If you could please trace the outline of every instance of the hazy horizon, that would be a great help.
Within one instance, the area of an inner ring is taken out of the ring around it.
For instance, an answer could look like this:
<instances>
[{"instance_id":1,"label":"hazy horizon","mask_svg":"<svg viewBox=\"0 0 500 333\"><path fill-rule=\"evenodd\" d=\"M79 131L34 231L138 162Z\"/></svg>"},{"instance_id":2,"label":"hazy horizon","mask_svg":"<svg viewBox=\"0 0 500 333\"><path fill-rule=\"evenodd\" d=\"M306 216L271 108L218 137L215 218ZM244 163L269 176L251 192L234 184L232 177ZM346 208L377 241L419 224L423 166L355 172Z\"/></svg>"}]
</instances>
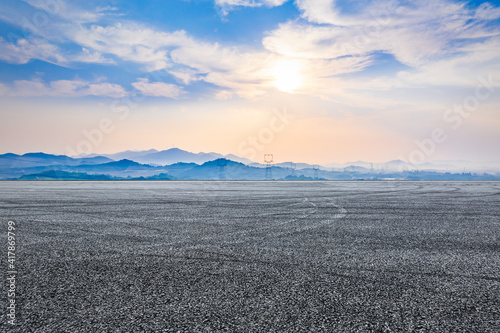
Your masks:
<instances>
[{"instance_id":1,"label":"hazy horizon","mask_svg":"<svg viewBox=\"0 0 500 333\"><path fill-rule=\"evenodd\" d=\"M273 153L277 162L294 161L318 164L339 163L362 160L378 163L401 159L413 164L442 160L464 160L479 163L498 159L500 136L500 7L497 2L440 0L415 2L374 0L364 1L308 0L214 0L151 2L127 1L91 1L85 2L24 0L17 3L0 1L0 94L2 121L0 125L0 151L17 153L38 152L69 155L102 154L129 150L181 148L193 152L218 152L260 161L265 153Z\"/></svg>"},{"instance_id":2,"label":"hazy horizon","mask_svg":"<svg viewBox=\"0 0 500 333\"><path fill-rule=\"evenodd\" d=\"M334 161L325 162L318 165L324 168L346 167L350 166L363 165L372 167L376 169L389 165L394 162L404 162L407 167L416 170L423 168L433 169L443 171L451 171L455 172L464 168L468 171L479 172L486 170L495 171L500 171L500 160L493 159L480 161L460 160L432 160L421 163L415 164L398 159L377 162L368 160ZM144 164L150 163L146 161L140 161L133 157L122 155L129 153L148 153L134 156L149 156L149 154L163 153L172 150L178 150L197 155L214 155L213 159L209 159L206 161L222 158L227 158L231 159L230 156L241 158L249 161L249 163L242 161L239 162L244 164L257 163L265 166L264 156L260 156L254 160L249 159L233 154L224 154L214 151L208 151L202 152L190 151L177 147L172 147L161 150L152 148L153 149L127 150L108 153L98 153L74 155L67 155L63 154L58 156L66 156L77 159L80 158L106 157L110 158L115 161L124 160L130 160ZM292 160L282 161L273 156L273 165L281 165L285 167L287 163L293 163L299 166L300 164L307 165L311 167L317 164L310 161ZM30 152L22 153L8 152L21 156L25 154L36 154L40 153L50 155L59 155L46 152ZM185 162L185 159L181 158L176 162ZM0 153L2 155L8 153ZM203 162L196 164L203 164ZM232 160L237 161L238 159Z\"/></svg>"}]
</instances>

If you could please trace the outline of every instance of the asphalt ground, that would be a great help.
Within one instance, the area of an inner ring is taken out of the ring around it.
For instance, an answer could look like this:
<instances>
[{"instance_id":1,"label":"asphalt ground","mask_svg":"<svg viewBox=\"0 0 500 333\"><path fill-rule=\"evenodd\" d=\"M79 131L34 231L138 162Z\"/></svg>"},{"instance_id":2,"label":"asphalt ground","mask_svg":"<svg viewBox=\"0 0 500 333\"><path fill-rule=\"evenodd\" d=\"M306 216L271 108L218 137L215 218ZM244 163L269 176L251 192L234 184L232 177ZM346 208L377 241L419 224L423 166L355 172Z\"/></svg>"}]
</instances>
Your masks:
<instances>
[{"instance_id":1,"label":"asphalt ground","mask_svg":"<svg viewBox=\"0 0 500 333\"><path fill-rule=\"evenodd\" d=\"M0 181L0 220L2 267L8 269L7 239L8 221L15 222L15 305L15 325L8 324L9 281L7 272L0 294L0 331L5 332L488 332L500 332L500 182L369 182L365 181L263 182L125 182L22 182Z\"/></svg>"}]
</instances>

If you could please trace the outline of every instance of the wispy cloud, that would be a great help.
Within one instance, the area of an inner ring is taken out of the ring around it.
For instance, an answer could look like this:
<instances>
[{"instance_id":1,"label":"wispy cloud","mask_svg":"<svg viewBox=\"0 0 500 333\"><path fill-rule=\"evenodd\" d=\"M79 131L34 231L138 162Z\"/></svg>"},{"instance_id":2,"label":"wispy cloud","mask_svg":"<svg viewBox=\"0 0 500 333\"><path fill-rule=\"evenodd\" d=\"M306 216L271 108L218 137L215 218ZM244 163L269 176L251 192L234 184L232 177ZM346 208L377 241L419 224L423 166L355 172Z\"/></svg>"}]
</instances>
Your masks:
<instances>
[{"instance_id":1,"label":"wispy cloud","mask_svg":"<svg viewBox=\"0 0 500 333\"><path fill-rule=\"evenodd\" d=\"M46 27L33 32L33 36L9 42L0 38L0 59L7 62L21 64L37 59L65 66L79 62L118 65L128 62L140 65L145 72L162 70L171 74L186 86L198 80L215 85L228 92L217 96L227 98L234 95L252 99L276 91L276 67L283 61L291 60L299 65L296 70L302 84L293 92L326 98L341 99L351 96L347 89L376 89L427 83L455 85L475 84L477 72L498 71L500 56L498 49L500 29L487 23L500 17L500 9L488 3L476 7L447 0L425 0L409 3L390 0L365 1L347 13L342 8L343 2L332 0L298 0L294 1L303 18L282 23L274 30L268 32L262 42L264 49L251 49L196 39L183 30L166 31L137 22L122 20L101 21L109 11L115 12L117 8L103 7L92 13L61 0L51 7L41 0L26 0L30 5L53 14L53 21ZM390 55L410 69L397 73L360 80L344 77L349 74L362 71L375 64L380 53ZM215 4L223 8L269 6L278 6L287 1L216 0ZM134 83L157 94L175 98L175 89L161 89L153 83L139 80ZM82 51L76 53L65 48L66 44L78 45Z\"/></svg>"},{"instance_id":2,"label":"wispy cloud","mask_svg":"<svg viewBox=\"0 0 500 333\"><path fill-rule=\"evenodd\" d=\"M146 65L146 70L151 71L168 68L170 64L168 57L169 48L177 47L190 42L191 40L184 31L164 32L155 30L133 23L116 23L115 25L109 26L92 25L88 28L82 27L76 27L66 32L66 37L72 41L89 49L97 51L104 54L111 54L123 60Z\"/></svg>"},{"instance_id":3,"label":"wispy cloud","mask_svg":"<svg viewBox=\"0 0 500 333\"><path fill-rule=\"evenodd\" d=\"M408 4L391 1L371 1L353 14L342 14L335 0L298 0L297 3L308 23L290 22L283 24L262 42L271 51L290 56L328 58L357 55L368 55L374 52L383 52L391 54L399 61L407 65L417 67L438 57L455 54L457 49L452 42L470 40L500 34L500 29L489 29L484 26L484 21L498 18L500 13L489 5L480 7L475 10L466 8L464 3L458 3L446 0L425 0Z\"/></svg>"},{"instance_id":4,"label":"wispy cloud","mask_svg":"<svg viewBox=\"0 0 500 333\"><path fill-rule=\"evenodd\" d=\"M25 39L19 39L15 42L11 43L0 37L0 59L6 62L16 64L24 64L28 62L32 59L39 59L47 62L65 66L69 61L61 54L62 52L57 45L52 44L46 40L41 38L32 37Z\"/></svg>"},{"instance_id":5,"label":"wispy cloud","mask_svg":"<svg viewBox=\"0 0 500 333\"><path fill-rule=\"evenodd\" d=\"M116 63L113 60L104 56L100 52L83 48L80 53L70 52L64 51L58 46L42 38L32 37L19 39L10 43L0 36L0 60L14 64L25 64L34 59L52 63L60 66L67 67L74 63L87 63L110 64Z\"/></svg>"},{"instance_id":6,"label":"wispy cloud","mask_svg":"<svg viewBox=\"0 0 500 333\"><path fill-rule=\"evenodd\" d=\"M35 79L31 80L20 80L14 81L10 87L2 84L3 88L0 91L3 91L3 95L18 97L40 97L44 96L65 97L99 96L115 98L123 97L128 95L125 89L119 85L105 82L93 83L81 80L59 80L48 83L45 82L40 79Z\"/></svg>"},{"instance_id":7,"label":"wispy cloud","mask_svg":"<svg viewBox=\"0 0 500 333\"><path fill-rule=\"evenodd\" d=\"M81 23L96 22L103 15L98 12L94 13L90 12L83 9L78 6L74 5L70 2L63 0L55 0L51 1L41 0L22 0L25 2L36 8L45 12L51 14L51 16L57 16L62 18L66 20L81 24Z\"/></svg>"},{"instance_id":8,"label":"wispy cloud","mask_svg":"<svg viewBox=\"0 0 500 333\"><path fill-rule=\"evenodd\" d=\"M169 84L161 82L156 82L150 83L148 79L141 78L136 82L132 83L132 86L143 94L147 96L152 96L172 98L176 99L180 97L183 92L182 87L178 86L174 84Z\"/></svg>"},{"instance_id":9,"label":"wispy cloud","mask_svg":"<svg viewBox=\"0 0 500 333\"><path fill-rule=\"evenodd\" d=\"M239 6L244 7L262 7L260 6L272 7L279 6L283 4L289 0L215 0L215 4L222 9L224 15L228 15L229 11Z\"/></svg>"}]
</instances>

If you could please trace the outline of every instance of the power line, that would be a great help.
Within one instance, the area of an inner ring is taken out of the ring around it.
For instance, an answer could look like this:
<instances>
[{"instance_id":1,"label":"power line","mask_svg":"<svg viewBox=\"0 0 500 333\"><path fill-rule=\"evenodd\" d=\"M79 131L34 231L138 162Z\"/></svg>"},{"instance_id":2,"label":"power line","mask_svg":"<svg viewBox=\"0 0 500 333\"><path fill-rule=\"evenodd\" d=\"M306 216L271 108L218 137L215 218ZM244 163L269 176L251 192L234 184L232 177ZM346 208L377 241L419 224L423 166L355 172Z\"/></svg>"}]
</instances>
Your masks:
<instances>
[{"instance_id":1,"label":"power line","mask_svg":"<svg viewBox=\"0 0 500 333\"><path fill-rule=\"evenodd\" d=\"M264 162L266 163L265 178L267 180L272 180L272 164L274 163L273 158L273 154L264 154Z\"/></svg>"}]
</instances>

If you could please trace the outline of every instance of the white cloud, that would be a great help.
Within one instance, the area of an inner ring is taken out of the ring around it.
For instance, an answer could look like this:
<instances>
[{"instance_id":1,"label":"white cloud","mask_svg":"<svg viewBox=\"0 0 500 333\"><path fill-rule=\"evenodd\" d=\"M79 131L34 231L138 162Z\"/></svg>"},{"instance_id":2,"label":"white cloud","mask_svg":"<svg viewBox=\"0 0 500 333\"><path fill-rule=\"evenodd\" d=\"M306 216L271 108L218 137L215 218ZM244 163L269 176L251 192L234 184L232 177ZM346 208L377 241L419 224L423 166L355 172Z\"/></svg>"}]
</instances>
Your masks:
<instances>
[{"instance_id":1,"label":"white cloud","mask_svg":"<svg viewBox=\"0 0 500 333\"><path fill-rule=\"evenodd\" d=\"M451 58L440 59L424 64L416 70L411 72L403 72L399 73L400 78L408 82L423 85L458 86L465 86L478 85L480 76L484 78L494 73L495 86L500 86L500 38L498 37L486 41L467 45L457 49L458 54Z\"/></svg>"},{"instance_id":2,"label":"white cloud","mask_svg":"<svg viewBox=\"0 0 500 333\"><path fill-rule=\"evenodd\" d=\"M364 8L354 14L342 15L334 0L298 0L297 4L303 11L303 16L311 22L324 24L320 26L308 23L288 22L269 34L262 43L271 51L290 56L326 58L334 58L353 55L364 55L376 52L384 52L392 54L399 61L410 66L418 66L436 57L454 53L456 50L451 43L459 40L489 36L500 33L498 30L493 32L483 28L482 22L474 21L478 14L486 11L481 7L475 11L464 7L464 3L456 3L446 0L424 0L407 5L396 6L394 1L372 1ZM486 17L483 13L478 17Z\"/></svg>"},{"instance_id":3,"label":"white cloud","mask_svg":"<svg viewBox=\"0 0 500 333\"><path fill-rule=\"evenodd\" d=\"M43 39L39 38L18 39L16 43L9 43L0 36L0 60L11 63L18 64L24 64L28 62L32 59L39 59L48 62L60 65L66 65L68 61L61 53L60 48Z\"/></svg>"},{"instance_id":4,"label":"white cloud","mask_svg":"<svg viewBox=\"0 0 500 333\"><path fill-rule=\"evenodd\" d=\"M368 87L372 84L378 84L374 88L420 84L475 85L479 75L494 72L499 73L500 53L498 49L498 38L500 31L497 26L487 26L488 21L500 17L500 8L485 3L475 9L462 3L445 0L424 0L412 3L392 1L364 1L348 14L343 12L337 0L297 0L296 4L307 21L292 21L282 24L275 30L270 32L263 42L266 50L286 56L307 59L333 59L364 58L364 65L378 53L392 54L398 61L412 68L397 76L359 82L359 87ZM363 65L354 62L345 65L347 69L357 67L362 69Z\"/></svg>"},{"instance_id":5,"label":"white cloud","mask_svg":"<svg viewBox=\"0 0 500 333\"><path fill-rule=\"evenodd\" d=\"M199 72L193 69L187 68L180 68L182 69L173 70L169 70L169 73L174 76L184 84L187 85L194 81L200 81L202 78Z\"/></svg>"},{"instance_id":6,"label":"white cloud","mask_svg":"<svg viewBox=\"0 0 500 333\"><path fill-rule=\"evenodd\" d=\"M485 20L492 20L500 18L500 8L498 7L494 7L489 3L484 3L480 5L476 11L475 16L476 19Z\"/></svg>"},{"instance_id":7,"label":"white cloud","mask_svg":"<svg viewBox=\"0 0 500 333\"><path fill-rule=\"evenodd\" d=\"M74 62L109 64L113 64L114 60L104 57L99 51L92 51L86 48L82 48L82 53L72 54L63 52L60 48L44 39L31 37L26 39L19 39L12 43L7 42L0 36L0 60L10 63L17 64L27 64L31 59L36 59L55 64L60 66L67 67Z\"/></svg>"},{"instance_id":8,"label":"white cloud","mask_svg":"<svg viewBox=\"0 0 500 333\"><path fill-rule=\"evenodd\" d=\"M117 84L108 83L106 82L100 83L90 84L81 92L85 95L103 96L105 97L120 98L128 95L128 94L123 87Z\"/></svg>"},{"instance_id":9,"label":"white cloud","mask_svg":"<svg viewBox=\"0 0 500 333\"><path fill-rule=\"evenodd\" d=\"M82 48L82 52L81 54L76 56L71 59L74 62L92 63L109 64L114 64L115 62L111 59L104 57L101 52L96 51L92 51L86 48Z\"/></svg>"},{"instance_id":10,"label":"white cloud","mask_svg":"<svg viewBox=\"0 0 500 333\"><path fill-rule=\"evenodd\" d=\"M277 57L267 52L244 52L236 48L221 47L219 44L196 43L192 43L176 49L171 52L171 57L174 62L183 64L197 70L199 74L204 74L203 80L216 85L234 90L240 96L246 98L254 98L267 92L271 85L272 77L270 73L270 69L275 62Z\"/></svg>"},{"instance_id":11,"label":"white cloud","mask_svg":"<svg viewBox=\"0 0 500 333\"><path fill-rule=\"evenodd\" d=\"M109 6L109 5L107 6L100 6L96 7L95 11L99 13L101 12L112 11L117 11L120 9L117 7Z\"/></svg>"},{"instance_id":12,"label":"white cloud","mask_svg":"<svg viewBox=\"0 0 500 333\"><path fill-rule=\"evenodd\" d=\"M147 96L152 96L172 98L178 98L182 93L182 87L173 84L169 84L161 82L150 83L148 79L141 78L136 82L132 83L133 87L138 90L142 93Z\"/></svg>"},{"instance_id":13,"label":"white cloud","mask_svg":"<svg viewBox=\"0 0 500 333\"><path fill-rule=\"evenodd\" d=\"M129 95L120 85L105 82L99 83L90 83L86 81L78 80L59 80L46 83L39 79L34 79L30 81L26 80L20 80L14 81L11 87L4 86L4 95L20 97L38 97L42 96L65 97L80 97L93 95L94 96L100 96L116 98L120 98Z\"/></svg>"},{"instance_id":14,"label":"white cloud","mask_svg":"<svg viewBox=\"0 0 500 333\"><path fill-rule=\"evenodd\" d=\"M289 0L215 0L215 3L220 6L228 5L231 6L237 6L256 7L265 5L266 6L270 7L279 6L283 4Z\"/></svg>"},{"instance_id":15,"label":"white cloud","mask_svg":"<svg viewBox=\"0 0 500 333\"><path fill-rule=\"evenodd\" d=\"M22 0L34 7L41 10L41 11L49 14L52 16L57 16L69 21L77 23L81 23L96 22L101 16L101 14L97 14L86 11L66 1L62 0L47 1L45 0Z\"/></svg>"},{"instance_id":16,"label":"white cloud","mask_svg":"<svg viewBox=\"0 0 500 333\"><path fill-rule=\"evenodd\" d=\"M273 7L280 6L289 0L215 0L215 4L220 7L221 7L224 15L227 15L229 11L235 7L239 6L244 7L262 7L260 6Z\"/></svg>"},{"instance_id":17,"label":"white cloud","mask_svg":"<svg viewBox=\"0 0 500 333\"><path fill-rule=\"evenodd\" d=\"M176 47L191 42L191 40L184 31L166 32L161 32L135 24L124 24L118 23L112 26L106 26L92 25L90 28L80 27L66 31L67 38L78 44L90 49L97 51L103 54L112 54L126 61L130 61L146 65L147 71L153 71L167 68L171 65L168 59L168 52L170 48Z\"/></svg>"},{"instance_id":18,"label":"white cloud","mask_svg":"<svg viewBox=\"0 0 500 333\"><path fill-rule=\"evenodd\" d=\"M221 90L215 94L215 99L220 100L226 100L232 98L234 94L233 92L226 90Z\"/></svg>"},{"instance_id":19,"label":"white cloud","mask_svg":"<svg viewBox=\"0 0 500 333\"><path fill-rule=\"evenodd\" d=\"M460 85L473 82L472 74L466 72L497 70L500 56L492 43L500 32L495 26L487 26L488 20L500 17L500 8L485 4L475 8L447 0L424 0L412 3L389 0L368 0L352 4L356 8L347 14L338 5L342 2L331 0L296 0L296 4L304 18L287 22L267 34L263 41L265 49L258 51L240 47L233 47L200 41L190 36L184 31L167 32L129 21L118 22L105 26L100 19L104 12L115 8L103 8L96 18L75 7L75 12L79 19L70 22L69 5L63 2L53 19L47 28L36 32L39 37L19 40L12 44L0 39L0 59L11 63L25 63L32 59L39 59L66 66L79 62L111 64L123 61L140 64L145 71L163 70L187 85L195 81L205 81L245 98L255 98L276 90L273 68L285 58L300 64L301 85L294 92L330 98L349 96L346 90L355 87L386 89L392 87L434 81ZM387 77L359 79L336 78L340 75L361 71L376 62L376 55L381 53L391 54L400 62L413 68L404 73ZM164 86L141 79L133 84L157 96L178 97L178 86ZM239 6L278 6L286 1L217 0L216 4L224 9ZM82 47L82 52L76 53L61 52L62 43L74 43ZM26 0L36 7L41 9L45 2L37 0ZM80 20L92 24L74 24Z\"/></svg>"}]
</instances>

